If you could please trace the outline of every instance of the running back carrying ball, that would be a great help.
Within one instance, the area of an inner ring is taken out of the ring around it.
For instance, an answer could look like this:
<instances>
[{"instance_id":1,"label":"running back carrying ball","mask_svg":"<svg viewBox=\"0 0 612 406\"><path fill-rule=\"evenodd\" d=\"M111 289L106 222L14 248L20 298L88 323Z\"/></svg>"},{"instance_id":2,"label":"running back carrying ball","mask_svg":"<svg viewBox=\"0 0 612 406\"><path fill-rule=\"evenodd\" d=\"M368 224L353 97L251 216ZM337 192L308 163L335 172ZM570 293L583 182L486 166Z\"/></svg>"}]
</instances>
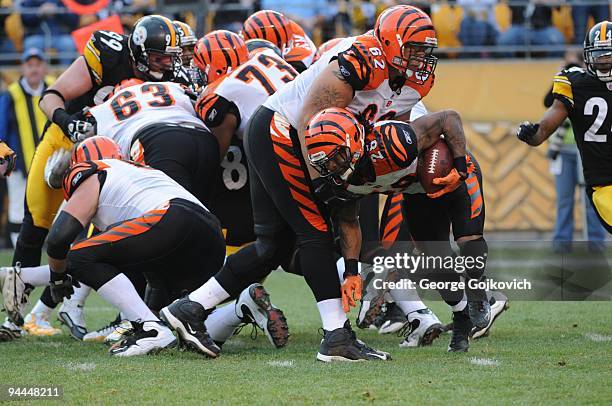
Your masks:
<instances>
[{"instance_id":1,"label":"running back carrying ball","mask_svg":"<svg viewBox=\"0 0 612 406\"><path fill-rule=\"evenodd\" d=\"M418 178L422 186L427 193L433 193L442 189L444 185L434 185L432 181L436 178L441 178L449 174L453 167L453 161L451 153L444 139L440 139L435 144L423 151L419 157L417 173Z\"/></svg>"}]
</instances>

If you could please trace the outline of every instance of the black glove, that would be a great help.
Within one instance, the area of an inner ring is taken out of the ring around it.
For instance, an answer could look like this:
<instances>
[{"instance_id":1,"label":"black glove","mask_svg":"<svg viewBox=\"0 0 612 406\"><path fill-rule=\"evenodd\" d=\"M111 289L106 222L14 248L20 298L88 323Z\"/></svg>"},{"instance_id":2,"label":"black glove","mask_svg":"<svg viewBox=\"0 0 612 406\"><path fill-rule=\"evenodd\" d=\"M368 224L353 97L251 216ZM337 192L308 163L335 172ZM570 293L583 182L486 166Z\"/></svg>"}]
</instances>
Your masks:
<instances>
[{"instance_id":1,"label":"black glove","mask_svg":"<svg viewBox=\"0 0 612 406\"><path fill-rule=\"evenodd\" d=\"M72 115L68 114L64 109L59 108L54 111L52 121L53 123L57 124L70 139L74 143L79 142L93 135L94 135L94 124L85 117L82 112L76 113Z\"/></svg>"},{"instance_id":2,"label":"black glove","mask_svg":"<svg viewBox=\"0 0 612 406\"><path fill-rule=\"evenodd\" d=\"M320 177L313 180L313 188L315 197L326 205L331 208L337 208L345 206L359 199L362 196L360 196L348 191L344 186L334 184L329 180Z\"/></svg>"},{"instance_id":3,"label":"black glove","mask_svg":"<svg viewBox=\"0 0 612 406\"><path fill-rule=\"evenodd\" d=\"M64 297L69 298L74 292L74 287L80 287L80 284L76 281L73 282L72 278L69 274L65 273L58 273L51 271L50 286L50 292L53 300L57 303L62 302Z\"/></svg>"},{"instance_id":4,"label":"black glove","mask_svg":"<svg viewBox=\"0 0 612 406\"><path fill-rule=\"evenodd\" d=\"M539 124L533 124L527 121L526 121L521 124L517 130L517 135L518 139L530 145L539 127Z\"/></svg>"}]
</instances>

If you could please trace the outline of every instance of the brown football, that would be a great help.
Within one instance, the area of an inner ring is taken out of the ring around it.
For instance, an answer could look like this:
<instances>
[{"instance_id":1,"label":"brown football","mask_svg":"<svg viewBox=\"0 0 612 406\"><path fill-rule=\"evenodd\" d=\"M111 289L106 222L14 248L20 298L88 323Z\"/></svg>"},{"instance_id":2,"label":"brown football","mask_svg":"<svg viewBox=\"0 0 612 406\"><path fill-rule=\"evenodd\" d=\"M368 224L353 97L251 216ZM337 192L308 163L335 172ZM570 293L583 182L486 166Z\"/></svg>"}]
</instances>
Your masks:
<instances>
[{"instance_id":1,"label":"brown football","mask_svg":"<svg viewBox=\"0 0 612 406\"><path fill-rule=\"evenodd\" d=\"M440 185L434 185L432 182L434 178L440 178L446 176L452 169L452 155L446 143L443 139L439 139L435 144L420 153L418 162L417 175L419 180L424 190L428 193L433 193L442 189L444 187Z\"/></svg>"}]
</instances>

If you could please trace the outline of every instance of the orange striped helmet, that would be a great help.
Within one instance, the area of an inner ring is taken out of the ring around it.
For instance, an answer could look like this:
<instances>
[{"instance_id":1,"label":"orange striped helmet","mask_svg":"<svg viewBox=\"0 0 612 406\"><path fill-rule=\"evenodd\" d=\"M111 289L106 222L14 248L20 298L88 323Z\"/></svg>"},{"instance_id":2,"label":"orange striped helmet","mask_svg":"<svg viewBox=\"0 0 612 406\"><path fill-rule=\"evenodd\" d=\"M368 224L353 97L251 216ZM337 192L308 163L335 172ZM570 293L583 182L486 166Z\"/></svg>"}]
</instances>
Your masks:
<instances>
[{"instance_id":1,"label":"orange striped helmet","mask_svg":"<svg viewBox=\"0 0 612 406\"><path fill-rule=\"evenodd\" d=\"M316 53L314 59L313 63L317 61L324 53L331 49L344 39L345 38L334 38L325 42L318 48Z\"/></svg>"},{"instance_id":2,"label":"orange striped helmet","mask_svg":"<svg viewBox=\"0 0 612 406\"><path fill-rule=\"evenodd\" d=\"M410 166L416 157L416 142L411 141L416 137L413 130L408 123L400 121L390 120L377 123L372 129L378 136L382 143L381 148L385 150L387 156L390 161L388 161L389 166L397 168L406 168ZM410 147L414 147L414 151L410 150Z\"/></svg>"},{"instance_id":3,"label":"orange striped helmet","mask_svg":"<svg viewBox=\"0 0 612 406\"><path fill-rule=\"evenodd\" d=\"M381 44L386 60L390 65L404 73L407 79L418 84L424 84L434 72L437 62L437 58L431 54L437 46L436 32L429 16L418 8L406 5L398 5L387 9L377 18L374 30L374 34Z\"/></svg>"},{"instance_id":4,"label":"orange striped helmet","mask_svg":"<svg viewBox=\"0 0 612 406\"><path fill-rule=\"evenodd\" d=\"M106 159L123 159L119 145L115 141L110 138L102 136L93 136L83 141L75 147L71 155L71 166L82 162Z\"/></svg>"},{"instance_id":5,"label":"orange striped helmet","mask_svg":"<svg viewBox=\"0 0 612 406\"><path fill-rule=\"evenodd\" d=\"M322 177L330 177L335 183L340 184L347 180L354 170L356 163L364 152L364 129L353 114L344 108L328 108L316 114L309 122L306 129L305 142L307 150L309 163L319 172Z\"/></svg>"},{"instance_id":6,"label":"orange striped helmet","mask_svg":"<svg viewBox=\"0 0 612 406\"><path fill-rule=\"evenodd\" d=\"M258 38L267 40L278 46L283 53L291 46L292 33L290 20L281 13L271 10L262 10L253 14L245 20L241 34L245 40Z\"/></svg>"},{"instance_id":7,"label":"orange striped helmet","mask_svg":"<svg viewBox=\"0 0 612 406\"><path fill-rule=\"evenodd\" d=\"M220 77L234 70L249 59L248 51L244 40L238 35L230 31L224 30L217 30L209 33L202 38L196 43L193 62L199 71L200 78L194 78L195 83L201 86L205 86Z\"/></svg>"}]
</instances>

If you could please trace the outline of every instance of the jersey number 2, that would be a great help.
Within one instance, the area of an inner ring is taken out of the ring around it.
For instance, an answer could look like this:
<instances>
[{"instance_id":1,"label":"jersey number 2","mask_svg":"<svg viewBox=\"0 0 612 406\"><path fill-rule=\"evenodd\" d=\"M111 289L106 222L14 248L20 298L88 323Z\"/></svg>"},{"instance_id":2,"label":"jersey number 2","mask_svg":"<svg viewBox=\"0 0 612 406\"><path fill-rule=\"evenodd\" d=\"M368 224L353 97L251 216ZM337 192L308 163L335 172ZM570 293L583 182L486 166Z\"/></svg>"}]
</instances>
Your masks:
<instances>
[{"instance_id":1,"label":"jersey number 2","mask_svg":"<svg viewBox=\"0 0 612 406\"><path fill-rule=\"evenodd\" d=\"M592 97L585 102L584 111L584 115L594 115L594 110L597 106L597 115L593 123L585 133L584 138L584 142L607 142L607 133L599 134L597 133L604 122L607 115L608 107L606 100L600 97Z\"/></svg>"}]
</instances>

